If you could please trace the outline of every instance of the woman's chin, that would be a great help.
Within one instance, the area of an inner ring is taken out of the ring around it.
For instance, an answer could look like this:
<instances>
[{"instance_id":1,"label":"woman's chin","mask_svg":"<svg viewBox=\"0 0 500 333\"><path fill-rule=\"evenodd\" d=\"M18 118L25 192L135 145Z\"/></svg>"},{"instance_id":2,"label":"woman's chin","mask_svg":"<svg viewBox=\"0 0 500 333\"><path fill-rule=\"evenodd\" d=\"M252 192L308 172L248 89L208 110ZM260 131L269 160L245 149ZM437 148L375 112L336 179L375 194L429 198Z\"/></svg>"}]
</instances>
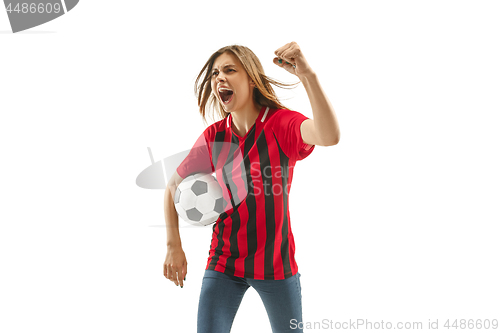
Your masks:
<instances>
[{"instance_id":1,"label":"woman's chin","mask_svg":"<svg viewBox=\"0 0 500 333\"><path fill-rule=\"evenodd\" d=\"M224 110L226 113L230 113L234 111L234 104L232 103L228 103L230 104L224 104L222 105Z\"/></svg>"}]
</instances>

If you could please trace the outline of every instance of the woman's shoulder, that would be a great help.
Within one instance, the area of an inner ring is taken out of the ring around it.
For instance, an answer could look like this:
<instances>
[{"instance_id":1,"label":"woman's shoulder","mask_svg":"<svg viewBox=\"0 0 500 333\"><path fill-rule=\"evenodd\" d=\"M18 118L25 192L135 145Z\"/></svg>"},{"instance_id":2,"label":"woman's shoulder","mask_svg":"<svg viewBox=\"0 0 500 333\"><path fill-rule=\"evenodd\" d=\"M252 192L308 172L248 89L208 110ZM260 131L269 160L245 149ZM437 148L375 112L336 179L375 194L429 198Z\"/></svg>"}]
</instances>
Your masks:
<instances>
[{"instance_id":1,"label":"woman's shoulder","mask_svg":"<svg viewBox=\"0 0 500 333\"><path fill-rule=\"evenodd\" d=\"M215 136L216 133L221 131L225 131L226 125L228 118L229 117L226 117L222 119L215 122L211 124L206 127L203 133L205 136L210 137Z\"/></svg>"},{"instance_id":2,"label":"woman's shoulder","mask_svg":"<svg viewBox=\"0 0 500 333\"><path fill-rule=\"evenodd\" d=\"M279 123L277 124L285 125L291 121L298 118L307 118L301 113L297 111L288 109L271 109L268 116L269 116L269 122L272 123Z\"/></svg>"}]
</instances>

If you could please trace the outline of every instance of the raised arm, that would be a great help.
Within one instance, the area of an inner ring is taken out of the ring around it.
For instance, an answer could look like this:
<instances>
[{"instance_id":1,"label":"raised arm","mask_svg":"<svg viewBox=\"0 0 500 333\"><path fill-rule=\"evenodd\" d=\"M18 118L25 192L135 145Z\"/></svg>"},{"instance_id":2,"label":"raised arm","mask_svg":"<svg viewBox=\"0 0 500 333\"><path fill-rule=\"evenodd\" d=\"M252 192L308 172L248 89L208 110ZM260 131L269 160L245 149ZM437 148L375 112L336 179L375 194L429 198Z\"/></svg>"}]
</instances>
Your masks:
<instances>
[{"instance_id":1,"label":"raised arm","mask_svg":"<svg viewBox=\"0 0 500 333\"><path fill-rule=\"evenodd\" d=\"M338 121L334 110L328 98L322 88L316 74L308 64L300 48L296 42L291 42L276 50L275 53L277 57L272 61L278 66L297 76L303 84L307 92L313 113L313 119L305 120L301 125L301 133L303 141L308 144L314 145L327 146L336 145L340 139L340 131Z\"/></svg>"}]
</instances>

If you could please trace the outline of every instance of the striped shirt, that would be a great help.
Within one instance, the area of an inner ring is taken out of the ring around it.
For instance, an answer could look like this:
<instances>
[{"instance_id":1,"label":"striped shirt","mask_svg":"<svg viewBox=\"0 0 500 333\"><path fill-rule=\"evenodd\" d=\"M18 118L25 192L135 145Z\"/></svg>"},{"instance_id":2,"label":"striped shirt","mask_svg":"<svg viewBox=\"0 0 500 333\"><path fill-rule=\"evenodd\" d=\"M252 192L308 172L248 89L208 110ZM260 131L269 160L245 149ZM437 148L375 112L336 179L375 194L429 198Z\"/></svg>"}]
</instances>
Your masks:
<instances>
[{"instance_id":1,"label":"striped shirt","mask_svg":"<svg viewBox=\"0 0 500 333\"><path fill-rule=\"evenodd\" d=\"M295 244L291 228L288 201L295 163L309 155L316 147L304 143L301 137L300 126L307 117L298 112L284 109L272 109L263 106L254 124L242 138L232 130L232 114L207 127L187 156L177 169L177 173L183 178L197 172L216 173L216 177L223 190L225 209L214 224L211 244L206 268L235 276L263 280L276 280L289 278L297 273L298 269L294 256L295 252Z\"/></svg>"}]
</instances>

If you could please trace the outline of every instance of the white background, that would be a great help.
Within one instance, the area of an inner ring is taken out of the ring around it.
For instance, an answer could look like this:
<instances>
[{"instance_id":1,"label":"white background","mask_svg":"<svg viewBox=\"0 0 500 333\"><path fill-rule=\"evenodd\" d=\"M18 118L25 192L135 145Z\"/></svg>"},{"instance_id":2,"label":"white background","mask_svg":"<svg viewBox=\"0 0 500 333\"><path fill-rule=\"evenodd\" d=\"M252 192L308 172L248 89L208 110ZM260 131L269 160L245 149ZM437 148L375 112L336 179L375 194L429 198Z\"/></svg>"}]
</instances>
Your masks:
<instances>
[{"instance_id":1,"label":"white background","mask_svg":"<svg viewBox=\"0 0 500 333\"><path fill-rule=\"evenodd\" d=\"M146 147L151 147L156 160L190 148L205 127L193 91L195 78L210 55L221 47L235 43L250 47L258 55L268 76L291 83L297 78L271 63L276 49L295 40L320 79L340 121L341 139L337 146L319 147L306 159L297 163L290 198L291 221L297 248L296 259L301 273L304 321L367 319L373 322L421 321L426 329L428 321L438 319L441 329L446 319L500 319L499 224L499 149L500 5L495 1L112 1L81 1L71 12L57 19L24 32L12 34L6 12L0 10L1 217L0 332L195 332L198 298L209 249L211 228L190 228L180 220L183 246L189 265L184 289L163 278L163 263L166 253L162 190L146 190L135 185L136 176L151 163ZM256 291L249 289L235 318L232 332L271 332L267 316ZM286 106L314 118L303 85L291 91L276 89Z\"/></svg>"}]
</instances>

